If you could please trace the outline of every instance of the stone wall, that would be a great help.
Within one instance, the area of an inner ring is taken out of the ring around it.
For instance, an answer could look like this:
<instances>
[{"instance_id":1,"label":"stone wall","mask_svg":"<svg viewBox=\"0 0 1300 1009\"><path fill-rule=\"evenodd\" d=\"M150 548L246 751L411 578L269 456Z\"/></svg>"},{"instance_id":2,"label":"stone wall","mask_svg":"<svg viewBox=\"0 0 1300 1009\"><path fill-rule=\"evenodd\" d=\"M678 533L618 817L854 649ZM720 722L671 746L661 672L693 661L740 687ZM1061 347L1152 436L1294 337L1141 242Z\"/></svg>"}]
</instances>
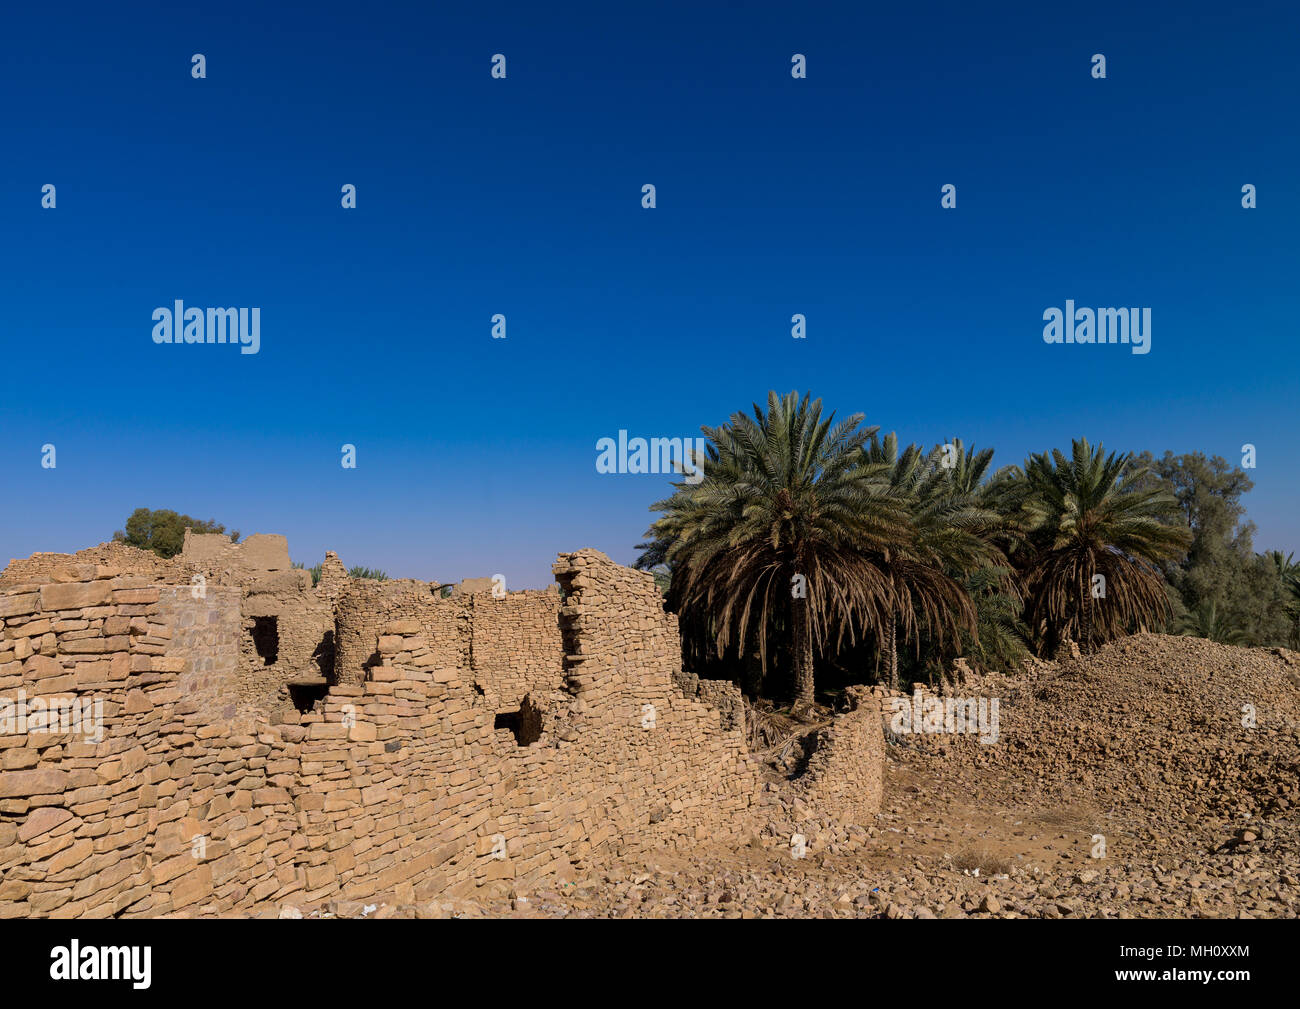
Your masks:
<instances>
[{"instance_id":1,"label":"stone wall","mask_svg":"<svg viewBox=\"0 0 1300 1009\"><path fill-rule=\"evenodd\" d=\"M335 683L314 711L280 711L274 724L242 701L239 653L246 596L237 586L145 586L143 578L100 567L85 581L8 586L0 592L0 698L64 696L98 702L103 734L35 731L11 722L0 739L0 917L86 917L218 913L387 892L401 896L464 892L498 881L526 884L573 875L599 849L694 843L699 837L734 836L759 784L738 729L724 727L718 709L685 695L673 677L677 647L673 618L664 613L652 580L589 550L563 557L556 571L569 590L561 636L558 592L442 600L410 590L361 592L388 605L413 602L419 617L400 616L382 626L367 648L376 657L359 683ZM478 672L459 640L478 641ZM520 629L512 648L495 645L513 627Z\"/></svg>"},{"instance_id":2,"label":"stone wall","mask_svg":"<svg viewBox=\"0 0 1300 1009\"><path fill-rule=\"evenodd\" d=\"M196 534L186 527L180 559L183 563L211 571L240 571L263 572L288 571L292 568L286 536L277 534L254 534L236 543L224 534Z\"/></svg>"},{"instance_id":3,"label":"stone wall","mask_svg":"<svg viewBox=\"0 0 1300 1009\"><path fill-rule=\"evenodd\" d=\"M557 591L508 592L501 598L480 594L455 599L455 603L466 606L466 617L462 624L469 632L468 664L473 683L484 691L489 705L499 710L517 709L524 696L532 695L535 701L564 687L563 650L558 622L561 600Z\"/></svg>"},{"instance_id":4,"label":"stone wall","mask_svg":"<svg viewBox=\"0 0 1300 1009\"><path fill-rule=\"evenodd\" d=\"M159 913L211 893L197 882L211 877L212 867L180 854L176 833L196 811L227 827L231 804L252 796L247 755L220 751L215 741L228 733L218 720L233 709L239 610L239 591L213 588L200 596L187 586L148 586L142 577L100 565L87 580L7 586L0 595L0 918L31 916L69 917ZM85 705L85 720L49 718L56 702L74 699ZM209 861L223 853L219 844L209 849Z\"/></svg>"},{"instance_id":5,"label":"stone wall","mask_svg":"<svg viewBox=\"0 0 1300 1009\"><path fill-rule=\"evenodd\" d=\"M143 636L134 648L138 654L164 655L170 667L180 662L176 686L187 705L192 704L196 715L213 722L235 717L240 700L239 684L240 594L238 588L214 586L200 592L191 586L160 586L158 601L149 608L150 620L156 620L152 633L164 636L165 648Z\"/></svg>"},{"instance_id":6,"label":"stone wall","mask_svg":"<svg viewBox=\"0 0 1300 1009\"><path fill-rule=\"evenodd\" d=\"M652 575L616 565L596 550L561 555L553 569L566 598L561 614L567 686L575 702L559 713L557 736L576 745L583 757L562 780L577 793L586 795L597 814L598 829L635 847L639 838L685 845L697 839L728 839L739 833L740 814L749 807L758 788L758 771L744 744L743 726L726 726L720 708L685 695L680 682L680 647L675 616L665 612ZM719 688L740 696L735 686L723 685Z\"/></svg>"},{"instance_id":7,"label":"stone wall","mask_svg":"<svg viewBox=\"0 0 1300 1009\"><path fill-rule=\"evenodd\" d=\"M846 823L868 824L881 807L883 785L884 739L882 728L880 698L866 687L852 686L844 691L844 711L834 714L831 725L818 731L804 772L797 781L797 787L808 804Z\"/></svg>"},{"instance_id":8,"label":"stone wall","mask_svg":"<svg viewBox=\"0 0 1300 1009\"><path fill-rule=\"evenodd\" d=\"M122 543L109 541L71 554L48 552L38 552L27 558L11 559L0 575L0 587L88 577L94 577L95 568L113 568L123 574L144 574L151 583L176 583L189 580L176 559L164 559L153 553Z\"/></svg>"},{"instance_id":9,"label":"stone wall","mask_svg":"<svg viewBox=\"0 0 1300 1009\"><path fill-rule=\"evenodd\" d=\"M594 855L741 838L760 790L759 770L745 749L743 708L737 688L682 674L675 616L665 613L653 579L588 550L560 556L554 570L563 591L440 596L424 583L337 584L340 675L303 711L283 703L268 712L245 664L246 621L259 593L237 585L148 585L146 576L95 565L59 569L59 581L5 585L0 597L0 917L87 917L225 913L389 894L402 901L569 878L585 870ZM879 709L841 715L814 753L800 786L808 797L852 812L856 823L879 805ZM89 701L100 719L51 731L16 723L13 703L19 697Z\"/></svg>"},{"instance_id":10,"label":"stone wall","mask_svg":"<svg viewBox=\"0 0 1300 1009\"><path fill-rule=\"evenodd\" d=\"M422 627L429 647L437 653L441 664L461 668L469 662L469 630L460 625L469 612L463 600L441 599L429 583L410 580L377 581L368 579L350 579L350 583L341 590L336 609L336 683L354 685L364 681L369 667L379 661L376 643L381 628L395 620L416 619Z\"/></svg>"},{"instance_id":11,"label":"stone wall","mask_svg":"<svg viewBox=\"0 0 1300 1009\"><path fill-rule=\"evenodd\" d=\"M325 594L311 591L311 574L304 570L283 570L261 574L243 582L240 694L245 702L267 712L284 703L282 687L289 682L319 681L322 685L332 682L335 665L335 612L333 604Z\"/></svg>"},{"instance_id":12,"label":"stone wall","mask_svg":"<svg viewBox=\"0 0 1300 1009\"><path fill-rule=\"evenodd\" d=\"M419 624L427 646L437 657L438 664L466 671L466 679L486 694L492 706L515 706L529 692L546 693L563 687L562 649L558 627L560 596L555 590L510 592L497 599L488 592L461 592L442 599L432 584L408 580L380 582L357 578L341 592L337 606L336 682L356 685L364 680L368 668L379 660L374 644L383 627L394 620L415 619Z\"/></svg>"}]
</instances>

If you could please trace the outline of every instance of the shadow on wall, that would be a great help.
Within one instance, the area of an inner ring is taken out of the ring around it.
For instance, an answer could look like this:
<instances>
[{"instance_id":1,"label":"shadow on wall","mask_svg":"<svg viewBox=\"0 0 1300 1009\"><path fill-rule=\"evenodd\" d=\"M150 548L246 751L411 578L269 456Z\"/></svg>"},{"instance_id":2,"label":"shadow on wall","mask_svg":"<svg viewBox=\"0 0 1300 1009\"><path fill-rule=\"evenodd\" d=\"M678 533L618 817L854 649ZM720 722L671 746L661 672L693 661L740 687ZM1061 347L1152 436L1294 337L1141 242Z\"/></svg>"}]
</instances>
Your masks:
<instances>
[{"instance_id":1,"label":"shadow on wall","mask_svg":"<svg viewBox=\"0 0 1300 1009\"><path fill-rule=\"evenodd\" d=\"M518 746L527 747L541 738L543 721L541 710L533 704L530 695L525 695L522 699L518 710L497 713L494 720L494 730L508 729L513 735Z\"/></svg>"}]
</instances>

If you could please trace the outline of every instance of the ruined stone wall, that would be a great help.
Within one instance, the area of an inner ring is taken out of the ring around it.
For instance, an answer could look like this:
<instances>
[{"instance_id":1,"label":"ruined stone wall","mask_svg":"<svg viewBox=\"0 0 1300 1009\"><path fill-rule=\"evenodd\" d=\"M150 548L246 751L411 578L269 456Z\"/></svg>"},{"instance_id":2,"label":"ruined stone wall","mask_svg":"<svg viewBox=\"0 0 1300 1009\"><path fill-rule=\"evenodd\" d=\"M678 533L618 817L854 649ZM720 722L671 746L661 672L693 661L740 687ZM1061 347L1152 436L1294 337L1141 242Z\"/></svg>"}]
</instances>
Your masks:
<instances>
[{"instance_id":1,"label":"ruined stone wall","mask_svg":"<svg viewBox=\"0 0 1300 1009\"><path fill-rule=\"evenodd\" d=\"M868 824L880 810L883 789L884 741L879 697L866 686L847 687L844 693L845 710L834 715L832 725L818 731L805 771L797 781L797 788L807 803L843 822L855 824Z\"/></svg>"},{"instance_id":2,"label":"ruined stone wall","mask_svg":"<svg viewBox=\"0 0 1300 1009\"><path fill-rule=\"evenodd\" d=\"M135 643L135 653L165 656L167 663L157 663L157 672L177 672L176 685L187 711L193 704L193 715L213 723L235 717L240 699L237 676L240 632L239 612L240 592L234 587L208 587L201 594L191 586L171 587L159 587L158 601L149 608L150 632L163 638L164 646L146 636Z\"/></svg>"},{"instance_id":3,"label":"ruined stone wall","mask_svg":"<svg viewBox=\"0 0 1300 1009\"><path fill-rule=\"evenodd\" d=\"M681 674L675 616L665 613L652 578L588 550L561 556L554 569L566 592L440 598L420 583L357 583L339 598L340 648L356 661L355 681L334 683L310 712L280 709L268 719L245 700L239 654L248 597L239 586L144 585L142 578L99 567L79 581L0 588L0 698L72 695L101 704L103 737L0 728L0 917L89 917L242 912L291 900L299 904L391 894L402 902L496 886L528 887L584 872L594 854L739 838L761 782L745 747L739 694L731 685L698 682ZM808 766L809 794L854 809L880 799L867 722L880 723L877 711L842 715ZM861 776L864 799L836 776Z\"/></svg>"},{"instance_id":4,"label":"ruined stone wall","mask_svg":"<svg viewBox=\"0 0 1300 1009\"><path fill-rule=\"evenodd\" d=\"M199 599L188 586L145 586L142 579L102 566L86 581L7 586L0 594L0 904L0 918L32 916L72 917L162 913L211 895L213 866L193 859L179 839L196 813L224 832L232 829L231 807L252 797L248 755L222 750L216 741L228 732L213 721L231 709L237 646L239 593L233 589L211 589ZM49 719L51 703L74 697L87 706L85 721ZM224 853L220 844L209 848L209 863Z\"/></svg>"},{"instance_id":5,"label":"ruined stone wall","mask_svg":"<svg viewBox=\"0 0 1300 1009\"><path fill-rule=\"evenodd\" d=\"M461 669L468 661L469 637L467 628L460 626L468 612L464 600L441 599L429 583L410 580L377 581L366 579L350 579L350 584L343 589L337 602L336 681L341 684L355 685L362 682L369 667L379 661L375 643L382 627L395 620L410 618L418 620L425 634L428 646L437 653L441 664Z\"/></svg>"},{"instance_id":6,"label":"ruined stone wall","mask_svg":"<svg viewBox=\"0 0 1300 1009\"><path fill-rule=\"evenodd\" d=\"M317 679L324 683L333 676L335 661L335 608L327 596L311 591L311 574L304 570L284 570L263 574L245 583L242 610L241 667L240 694L245 702L267 712L286 702L282 688L286 683Z\"/></svg>"},{"instance_id":7,"label":"ruined stone wall","mask_svg":"<svg viewBox=\"0 0 1300 1009\"><path fill-rule=\"evenodd\" d=\"M245 597L236 586L149 586L105 568L87 581L9 587L0 592L0 697L68 695L101 703L103 738L6 728L0 742L0 917L148 915L242 911L291 899L300 903L389 892L403 896L464 892L499 880L521 885L571 875L602 847L632 848L735 831L729 818L748 807L758 783L737 730L724 729L717 709L684 695L672 676L677 646L651 580L584 551L561 563L573 600L561 645L557 593L527 593L511 599L440 600L412 590L362 590L361 597L400 608L413 601L418 616L393 619L361 650L378 657L359 683L334 685L314 712L282 711L274 725L241 705L239 655ZM483 674L500 697L475 688L468 650L476 607L484 635L520 627L514 645L482 649ZM554 679L560 687L512 723L497 707L522 686L535 693ZM586 668L581 675L558 664L566 645ZM539 649L514 670L510 649ZM655 705L655 719L644 722L645 704Z\"/></svg>"},{"instance_id":8,"label":"ruined stone wall","mask_svg":"<svg viewBox=\"0 0 1300 1009\"><path fill-rule=\"evenodd\" d=\"M462 593L442 599L432 584L415 581L376 581L356 579L338 596L336 674L339 683L356 685L363 681L368 667L378 661L375 643L384 626L396 620L413 619L419 623L424 640L440 665L465 671L467 681L486 694L491 705L518 707L518 702L531 691L547 693L563 686L562 650L558 624L560 597L557 591L510 592L497 599L489 593Z\"/></svg>"},{"instance_id":9,"label":"ruined stone wall","mask_svg":"<svg viewBox=\"0 0 1300 1009\"><path fill-rule=\"evenodd\" d=\"M679 683L680 651L676 616L665 612L652 575L616 565L597 550L584 550L559 557L554 569L566 597L560 620L564 632L566 683L575 703L559 717L558 738L574 744L578 754L557 774L564 787L585 796L595 815L590 822L595 835L620 838L625 845L669 841L681 845L695 839L732 837L736 832L740 814L749 807L758 786L757 767L749 756L743 738L743 726L729 725L718 707L686 695ZM737 688L724 684L719 689L739 697Z\"/></svg>"},{"instance_id":10,"label":"ruined stone wall","mask_svg":"<svg viewBox=\"0 0 1300 1009\"><path fill-rule=\"evenodd\" d=\"M70 554L38 551L27 558L12 559L0 574L0 586L93 578L95 568L111 568L122 574L138 574L146 576L151 584L184 582L189 578L176 558L164 559L151 552L122 543L111 541Z\"/></svg>"},{"instance_id":11,"label":"ruined stone wall","mask_svg":"<svg viewBox=\"0 0 1300 1009\"><path fill-rule=\"evenodd\" d=\"M254 534L236 543L224 534L197 534L186 528L179 560L198 569L214 572L264 572L287 571L292 568L286 537L278 534Z\"/></svg>"},{"instance_id":12,"label":"ruined stone wall","mask_svg":"<svg viewBox=\"0 0 1300 1009\"><path fill-rule=\"evenodd\" d=\"M556 749L546 745L520 747L509 728L494 729L494 712L455 667L439 666L438 651L429 647L418 619L390 621L376 644L383 658L361 685L340 685L330 690L321 714L304 717L300 780L294 800L305 813L305 901L323 900L337 894L361 899L382 891L422 900L445 892L464 893L495 879L521 883L570 874L584 851L578 819L586 807L558 800L551 781Z\"/></svg>"},{"instance_id":13,"label":"ruined stone wall","mask_svg":"<svg viewBox=\"0 0 1300 1009\"><path fill-rule=\"evenodd\" d=\"M499 710L517 709L525 695L539 703L564 685L563 650L558 619L561 604L560 595L555 591L508 592L499 599L487 594L469 596L464 604L468 607L467 626L470 634L469 667L473 682L484 691L489 705Z\"/></svg>"},{"instance_id":14,"label":"ruined stone wall","mask_svg":"<svg viewBox=\"0 0 1300 1009\"><path fill-rule=\"evenodd\" d=\"M758 788L757 769L747 756L739 728L725 729L720 711L684 694L672 675L678 654L674 619L665 613L652 578L620 567L593 550L563 557L556 570L570 594L563 612L555 592L434 599L396 587L363 587L340 614L340 633L347 633L349 615L371 620L377 610L410 607L411 614L382 623L363 682L332 687L320 711L302 717L302 779L294 800L307 811L308 902L336 894L359 898L390 890L421 900L443 892L462 893L499 879L520 886L571 873L607 845L627 849L734 835ZM471 654L447 645L448 614L474 643ZM529 718L498 721L516 714L522 690L538 705ZM567 671L562 652L572 648ZM561 641L558 618L568 625ZM426 626L440 632L431 642Z\"/></svg>"}]
</instances>

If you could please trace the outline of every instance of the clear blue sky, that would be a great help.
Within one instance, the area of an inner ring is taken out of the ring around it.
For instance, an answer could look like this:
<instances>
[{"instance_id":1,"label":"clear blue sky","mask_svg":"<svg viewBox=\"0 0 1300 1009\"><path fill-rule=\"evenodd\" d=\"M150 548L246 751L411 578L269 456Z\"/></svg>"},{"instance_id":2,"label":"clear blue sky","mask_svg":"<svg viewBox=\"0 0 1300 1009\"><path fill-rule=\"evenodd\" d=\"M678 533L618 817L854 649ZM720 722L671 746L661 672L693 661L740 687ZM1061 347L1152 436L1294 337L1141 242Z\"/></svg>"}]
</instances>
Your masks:
<instances>
[{"instance_id":1,"label":"clear blue sky","mask_svg":"<svg viewBox=\"0 0 1300 1009\"><path fill-rule=\"evenodd\" d=\"M294 558L313 564L327 550L394 575L446 580L503 572L510 588L546 585L555 553L590 545L631 563L665 477L596 474L596 440L609 435L689 436L776 390L810 389L830 406L927 445L956 434L1010 463L1083 434L1118 450L1202 450L1240 463L1243 442L1259 451L1249 509L1260 549L1300 550L1297 331L1300 308L1296 5L1118 4L735 4L270 3L10 5L0 40L0 273L4 358L0 397L0 562L38 550L71 551L108 539L134 507L171 507L245 532L285 532ZM197 307L261 307L261 351L153 344L151 312L178 299ZM1044 345L1042 313L1065 303L1152 308L1153 349ZM807 55L808 79L790 77L791 54ZM940 209L940 186L957 185L957 209ZM808 339L790 338L792 314L807 315ZM507 315L508 339L490 339L493 314ZM358 186L358 209L340 208L343 184ZM492 54L507 55L507 79L491 79ZM357 469L340 467L342 444L357 445ZM191 78L191 54L207 56L207 79ZM57 209L40 208L43 184L57 185ZM642 184L657 186L657 209L641 209ZM1106 80L1091 77L1091 54L1107 56ZM1258 209L1240 207L1245 183L1257 186ZM57 469L40 468L44 443L56 445Z\"/></svg>"}]
</instances>

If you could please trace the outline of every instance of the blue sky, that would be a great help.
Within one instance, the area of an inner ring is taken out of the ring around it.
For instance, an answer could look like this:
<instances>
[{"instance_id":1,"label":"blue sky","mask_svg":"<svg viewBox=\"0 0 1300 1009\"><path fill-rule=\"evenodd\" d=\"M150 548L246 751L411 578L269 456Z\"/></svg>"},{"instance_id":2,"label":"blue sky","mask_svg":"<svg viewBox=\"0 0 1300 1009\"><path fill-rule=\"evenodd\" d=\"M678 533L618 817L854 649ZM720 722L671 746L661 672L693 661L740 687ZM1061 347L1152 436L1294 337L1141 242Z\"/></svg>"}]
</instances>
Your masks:
<instances>
[{"instance_id":1,"label":"blue sky","mask_svg":"<svg viewBox=\"0 0 1300 1009\"><path fill-rule=\"evenodd\" d=\"M1259 455L1248 505L1259 549L1300 550L1296 321L1300 310L1296 12L1294 5L1086 4L1066 13L1038 4L355 4L223 3L202 14L171 4L57 4L10 9L0 41L0 278L5 364L0 394L0 562L38 550L72 551L108 539L134 507L169 507L249 532L285 532L294 558L312 564L327 550L398 576L445 580L503 572L511 588L546 585L555 553L590 545L631 563L665 477L597 474L595 442L606 435L692 436L775 390L810 389L829 406L928 445L958 435L1011 464L1082 434L1113 449ZM1042 312L1066 302L1152 308L1153 350L1044 344ZM262 350L153 344L151 312L178 299L193 307L259 306ZM790 338L792 314L808 317L807 340ZM957 209L940 208L940 186L957 186ZM357 469L339 466L343 443L357 445ZM808 78L791 78L791 54L807 56ZM508 338L491 340L490 318L506 315ZM207 56L207 79L191 78L192 53ZM507 79L490 77L492 54L506 54ZM344 183L357 186L357 209L339 206ZM57 209L40 208L44 184L57 185ZM657 186L657 208L641 208L642 184ZM1094 52L1107 57L1107 79L1090 76ZM1257 186L1258 209L1241 208L1245 183ZM45 443L56 445L57 468L40 467Z\"/></svg>"}]
</instances>

